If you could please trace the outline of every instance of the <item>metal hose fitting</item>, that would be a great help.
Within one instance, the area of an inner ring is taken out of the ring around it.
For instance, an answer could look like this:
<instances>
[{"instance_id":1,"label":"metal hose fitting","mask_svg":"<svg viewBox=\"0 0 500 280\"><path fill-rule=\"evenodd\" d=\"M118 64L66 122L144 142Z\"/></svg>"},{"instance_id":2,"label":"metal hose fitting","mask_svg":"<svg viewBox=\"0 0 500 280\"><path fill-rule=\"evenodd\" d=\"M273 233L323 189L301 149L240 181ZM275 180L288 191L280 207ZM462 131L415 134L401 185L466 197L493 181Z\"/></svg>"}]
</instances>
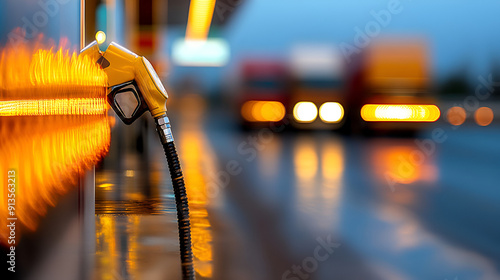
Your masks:
<instances>
[{"instance_id":1,"label":"metal hose fitting","mask_svg":"<svg viewBox=\"0 0 500 280\"><path fill-rule=\"evenodd\" d=\"M162 144L163 144L174 141L169 120L169 118L165 115L158 118L155 118L156 127L160 137Z\"/></svg>"}]
</instances>

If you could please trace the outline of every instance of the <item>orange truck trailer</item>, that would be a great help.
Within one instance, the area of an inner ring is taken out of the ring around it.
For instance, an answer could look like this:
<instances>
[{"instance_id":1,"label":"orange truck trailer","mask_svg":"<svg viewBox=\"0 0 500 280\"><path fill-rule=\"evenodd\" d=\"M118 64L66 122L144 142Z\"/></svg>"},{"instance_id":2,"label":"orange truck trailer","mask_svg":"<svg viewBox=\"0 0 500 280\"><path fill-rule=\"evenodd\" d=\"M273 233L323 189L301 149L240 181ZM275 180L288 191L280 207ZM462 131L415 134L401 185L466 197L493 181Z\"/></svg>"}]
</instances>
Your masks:
<instances>
[{"instance_id":1,"label":"orange truck trailer","mask_svg":"<svg viewBox=\"0 0 500 280\"><path fill-rule=\"evenodd\" d=\"M348 112L346 124L352 132L381 131L417 131L423 128L427 124L434 122L441 116L430 86L429 55L426 43L422 40L411 40L393 39L375 41L355 56L348 66Z\"/></svg>"}]
</instances>

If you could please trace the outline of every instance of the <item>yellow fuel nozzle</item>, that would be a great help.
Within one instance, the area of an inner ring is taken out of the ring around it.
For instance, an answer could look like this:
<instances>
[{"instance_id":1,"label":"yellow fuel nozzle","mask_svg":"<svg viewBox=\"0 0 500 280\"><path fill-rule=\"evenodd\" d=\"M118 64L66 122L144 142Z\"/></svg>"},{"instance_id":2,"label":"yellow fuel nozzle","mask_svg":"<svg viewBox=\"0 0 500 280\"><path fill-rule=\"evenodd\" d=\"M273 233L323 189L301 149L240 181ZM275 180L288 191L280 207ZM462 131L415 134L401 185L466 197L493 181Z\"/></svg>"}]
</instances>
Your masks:
<instances>
[{"instance_id":1,"label":"yellow fuel nozzle","mask_svg":"<svg viewBox=\"0 0 500 280\"><path fill-rule=\"evenodd\" d=\"M82 50L80 54L88 55L99 63L107 74L108 78L108 100L111 106L122 120L127 124L130 124L147 110L149 110L154 118L160 117L166 114L166 103L168 95L151 63L145 57L139 56L116 43L112 42L105 52L100 52L97 42L94 41ZM131 91L136 95L139 104L131 117L126 117L115 99L116 94L125 91ZM141 104L142 101L147 104Z\"/></svg>"},{"instance_id":2,"label":"yellow fuel nozzle","mask_svg":"<svg viewBox=\"0 0 500 280\"><path fill-rule=\"evenodd\" d=\"M82 50L82 54L89 55L99 63L107 74L108 78L108 101L110 105L124 123L130 124L146 111L150 111L155 120L157 131L164 149L172 181L178 213L178 220L179 240L181 255L181 264L183 279L195 280L195 275L193 265L193 258L191 242L188 199L181 168L172 133L170 122L166 114L166 103L168 96L160 80L152 66L146 58L138 56L116 43L111 43L105 52L100 53L98 43L94 42ZM120 93L134 93L138 104L130 118L125 114L117 100Z\"/></svg>"}]
</instances>

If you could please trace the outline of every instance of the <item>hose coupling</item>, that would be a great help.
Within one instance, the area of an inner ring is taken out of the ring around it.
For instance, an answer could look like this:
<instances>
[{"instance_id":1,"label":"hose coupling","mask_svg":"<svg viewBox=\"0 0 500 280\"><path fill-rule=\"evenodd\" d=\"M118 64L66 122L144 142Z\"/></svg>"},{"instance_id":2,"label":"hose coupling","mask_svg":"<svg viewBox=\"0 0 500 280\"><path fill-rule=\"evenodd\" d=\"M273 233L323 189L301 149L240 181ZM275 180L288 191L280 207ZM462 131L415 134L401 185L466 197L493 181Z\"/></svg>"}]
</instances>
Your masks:
<instances>
[{"instance_id":1,"label":"hose coupling","mask_svg":"<svg viewBox=\"0 0 500 280\"><path fill-rule=\"evenodd\" d=\"M165 143L173 142L174 140L169 119L166 115L164 115L157 118L155 118L156 128L157 131L160 137L162 144L167 144Z\"/></svg>"}]
</instances>

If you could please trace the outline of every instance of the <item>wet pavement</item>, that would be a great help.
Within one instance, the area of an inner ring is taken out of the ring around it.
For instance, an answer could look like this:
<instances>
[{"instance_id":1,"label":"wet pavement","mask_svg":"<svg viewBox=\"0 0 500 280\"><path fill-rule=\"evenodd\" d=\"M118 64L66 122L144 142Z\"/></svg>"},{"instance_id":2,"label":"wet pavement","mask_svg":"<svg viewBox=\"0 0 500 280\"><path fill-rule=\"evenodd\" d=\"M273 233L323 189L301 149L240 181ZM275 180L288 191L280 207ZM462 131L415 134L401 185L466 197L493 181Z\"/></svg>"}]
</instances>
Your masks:
<instances>
[{"instance_id":1,"label":"wet pavement","mask_svg":"<svg viewBox=\"0 0 500 280\"><path fill-rule=\"evenodd\" d=\"M175 138L183 166L190 201L195 269L200 279L500 279L500 191L498 184L500 180L500 131L495 127L466 126L455 129L448 124L438 123L421 133L420 138L366 138L346 137L330 132L271 132L265 129L250 131L237 130L229 117L221 113L206 115L197 113L179 113L180 122L174 123ZM175 206L164 157L160 146L152 136L148 141L153 150L147 155L131 151L121 158L121 169L102 167L96 174L96 241L97 245L95 279L180 279L180 271ZM431 141L434 128L442 129L445 141Z\"/></svg>"}]
</instances>

